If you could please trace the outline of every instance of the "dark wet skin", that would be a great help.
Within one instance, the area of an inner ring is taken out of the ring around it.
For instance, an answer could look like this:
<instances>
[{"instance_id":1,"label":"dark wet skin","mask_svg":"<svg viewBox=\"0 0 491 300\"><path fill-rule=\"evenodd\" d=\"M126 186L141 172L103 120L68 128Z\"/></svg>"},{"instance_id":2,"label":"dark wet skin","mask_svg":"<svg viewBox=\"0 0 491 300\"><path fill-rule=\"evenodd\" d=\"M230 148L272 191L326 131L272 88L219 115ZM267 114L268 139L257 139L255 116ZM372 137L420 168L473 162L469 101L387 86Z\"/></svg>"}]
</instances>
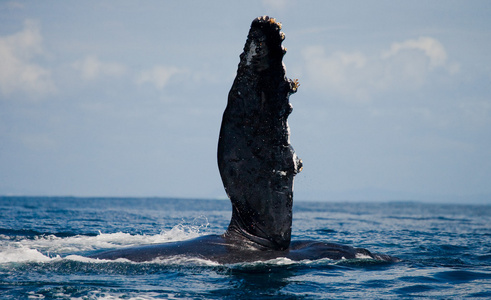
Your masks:
<instances>
[{"instance_id":1,"label":"dark wet skin","mask_svg":"<svg viewBox=\"0 0 491 300\"><path fill-rule=\"evenodd\" d=\"M223 184L232 204L232 218L227 231L222 235L210 235L184 241L142 246L108 251L96 254L90 257L104 259L114 259L123 258L139 262L175 256L197 257L221 263L232 263L262 261L283 257L296 261L328 258L335 260L343 259L366 258L388 261L397 261L397 259L386 255L373 254L367 250L338 244L315 241L291 241L293 189L293 177L302 170L302 163L290 145L287 119L292 110L288 97L297 91L298 83L287 78L282 60L286 51L281 44L284 38L280 24L273 19L266 16L254 19L239 64L237 74L229 94L227 106L223 115L218 147L218 165Z\"/></svg>"},{"instance_id":2,"label":"dark wet skin","mask_svg":"<svg viewBox=\"0 0 491 300\"><path fill-rule=\"evenodd\" d=\"M289 142L289 132L287 119L292 110L288 97L296 91L297 85L291 80L286 78L285 71L282 61L285 51L281 44L285 36L280 31L280 25L272 19L265 17L253 21L241 58L235 80L229 94L227 106L223 115L218 147L218 165L225 189L232 203L232 219L226 234L240 236L251 240L260 245L273 250L284 250L288 248L291 239L293 189L293 178L301 169L301 164Z\"/></svg>"},{"instance_id":3,"label":"dark wet skin","mask_svg":"<svg viewBox=\"0 0 491 300\"><path fill-rule=\"evenodd\" d=\"M279 258L287 258L294 261L311 260L315 260L327 258L333 260L363 258L368 258L386 261L397 261L397 259L386 255L373 254L365 249L352 247L338 244L313 241L292 241L290 247L285 250L275 250L263 248L259 248L248 241L242 239L234 241L221 235L209 235L197 238L179 242L174 242L121 249L101 253L91 256L94 258L114 260L115 259L122 258L137 262L151 261L160 258L166 258L178 256L194 257L214 261L223 264L229 264L245 262L264 261Z\"/></svg>"}]
</instances>

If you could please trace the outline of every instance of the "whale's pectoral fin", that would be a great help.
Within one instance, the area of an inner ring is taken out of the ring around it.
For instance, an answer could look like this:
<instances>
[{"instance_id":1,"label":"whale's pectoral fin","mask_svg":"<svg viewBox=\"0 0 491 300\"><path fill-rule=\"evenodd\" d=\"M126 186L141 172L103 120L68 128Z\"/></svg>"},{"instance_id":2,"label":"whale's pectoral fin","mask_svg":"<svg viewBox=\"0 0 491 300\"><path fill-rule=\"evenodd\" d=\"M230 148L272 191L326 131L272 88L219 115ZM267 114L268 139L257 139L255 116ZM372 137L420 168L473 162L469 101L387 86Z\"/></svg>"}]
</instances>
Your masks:
<instances>
[{"instance_id":1,"label":"whale's pectoral fin","mask_svg":"<svg viewBox=\"0 0 491 300\"><path fill-rule=\"evenodd\" d=\"M229 93L227 106L223 116L218 147L218 163L221 177L226 191L232 203L233 208L232 219L226 234L230 236L238 235L249 239L259 246L269 249L280 250L288 248L291 238L293 188L293 178L302 168L302 163L290 145L287 119L292 110L288 97L297 91L299 84L297 80L286 79L284 66L282 60L286 50L281 44L285 36L280 30L282 25L270 17L260 17L253 21L239 64L236 78Z\"/></svg>"}]
</instances>

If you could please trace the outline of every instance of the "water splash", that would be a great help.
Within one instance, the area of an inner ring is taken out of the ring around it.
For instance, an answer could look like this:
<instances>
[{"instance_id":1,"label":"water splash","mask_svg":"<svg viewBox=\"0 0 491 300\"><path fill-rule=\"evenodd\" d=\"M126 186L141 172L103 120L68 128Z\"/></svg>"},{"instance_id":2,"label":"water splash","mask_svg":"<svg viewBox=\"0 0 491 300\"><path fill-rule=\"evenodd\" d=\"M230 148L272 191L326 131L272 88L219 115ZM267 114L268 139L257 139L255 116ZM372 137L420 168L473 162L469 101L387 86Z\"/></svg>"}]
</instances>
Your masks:
<instances>
[{"instance_id":1,"label":"water splash","mask_svg":"<svg viewBox=\"0 0 491 300\"><path fill-rule=\"evenodd\" d=\"M209 225L208 218L201 216L192 220L189 225L184 222L175 226L169 230L163 230L158 234L153 235L141 234L131 234L122 232L110 233L103 233L101 232L97 235L79 235L67 237L59 237L54 234L44 235L38 235L31 239L19 239L15 237L0 236L0 263L19 262L49 262L55 259L59 259L65 254L74 254L66 257L80 261L81 254L92 251L106 249L112 249L135 246L180 241L195 238L205 233L203 233Z\"/></svg>"}]
</instances>

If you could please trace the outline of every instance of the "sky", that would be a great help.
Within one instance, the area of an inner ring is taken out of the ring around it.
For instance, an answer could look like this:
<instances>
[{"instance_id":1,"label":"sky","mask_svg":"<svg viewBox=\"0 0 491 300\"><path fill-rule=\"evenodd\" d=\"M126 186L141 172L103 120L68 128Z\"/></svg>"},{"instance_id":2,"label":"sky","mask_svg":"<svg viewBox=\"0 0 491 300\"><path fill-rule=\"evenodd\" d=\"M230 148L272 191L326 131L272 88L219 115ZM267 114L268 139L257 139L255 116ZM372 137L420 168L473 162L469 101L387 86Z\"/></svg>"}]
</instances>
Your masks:
<instances>
[{"instance_id":1,"label":"sky","mask_svg":"<svg viewBox=\"0 0 491 300\"><path fill-rule=\"evenodd\" d=\"M291 0L233 1L49 1L0 1L0 195L90 196L139 197L226 198L217 168L216 153L221 118L251 22L257 16L268 15L282 23L286 38L283 44L289 50L284 59L288 78L298 78L301 85L297 93L289 97L294 109L289 119L292 144L304 164L304 170L295 177L295 199L329 201L413 200L434 202L491 203L491 17L491 1L295 1Z\"/></svg>"}]
</instances>

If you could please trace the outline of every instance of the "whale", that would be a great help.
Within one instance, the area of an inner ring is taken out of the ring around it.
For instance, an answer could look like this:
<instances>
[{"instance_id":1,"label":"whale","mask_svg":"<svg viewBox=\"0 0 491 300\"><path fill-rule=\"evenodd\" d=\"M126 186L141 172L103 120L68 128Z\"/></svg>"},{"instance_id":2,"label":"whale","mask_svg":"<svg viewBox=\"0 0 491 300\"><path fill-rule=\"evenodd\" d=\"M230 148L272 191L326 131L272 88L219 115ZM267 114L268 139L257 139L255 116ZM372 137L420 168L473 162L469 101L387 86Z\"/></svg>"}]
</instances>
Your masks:
<instances>
[{"instance_id":1,"label":"whale","mask_svg":"<svg viewBox=\"0 0 491 300\"><path fill-rule=\"evenodd\" d=\"M287 79L283 59L287 49L282 46L285 36L281 29L281 24L267 15L253 19L240 60L235 79L228 95L228 100L223 116L218 140L217 159L219 171L225 191L232 204L232 214L230 224L222 235L207 235L183 241L147 245L111 250L92 254L92 258L112 260L122 258L137 262L150 261L178 256L210 260L222 264L261 261L266 261L279 258L286 258L294 261L328 259L334 260L349 259L372 259L382 261L397 261L397 259L388 255L373 253L368 250L330 242L302 240L296 241L291 240L294 177L303 170L303 162L296 154L290 142L290 130L287 120L293 109L288 97L297 92L299 85L298 80Z\"/></svg>"}]
</instances>

